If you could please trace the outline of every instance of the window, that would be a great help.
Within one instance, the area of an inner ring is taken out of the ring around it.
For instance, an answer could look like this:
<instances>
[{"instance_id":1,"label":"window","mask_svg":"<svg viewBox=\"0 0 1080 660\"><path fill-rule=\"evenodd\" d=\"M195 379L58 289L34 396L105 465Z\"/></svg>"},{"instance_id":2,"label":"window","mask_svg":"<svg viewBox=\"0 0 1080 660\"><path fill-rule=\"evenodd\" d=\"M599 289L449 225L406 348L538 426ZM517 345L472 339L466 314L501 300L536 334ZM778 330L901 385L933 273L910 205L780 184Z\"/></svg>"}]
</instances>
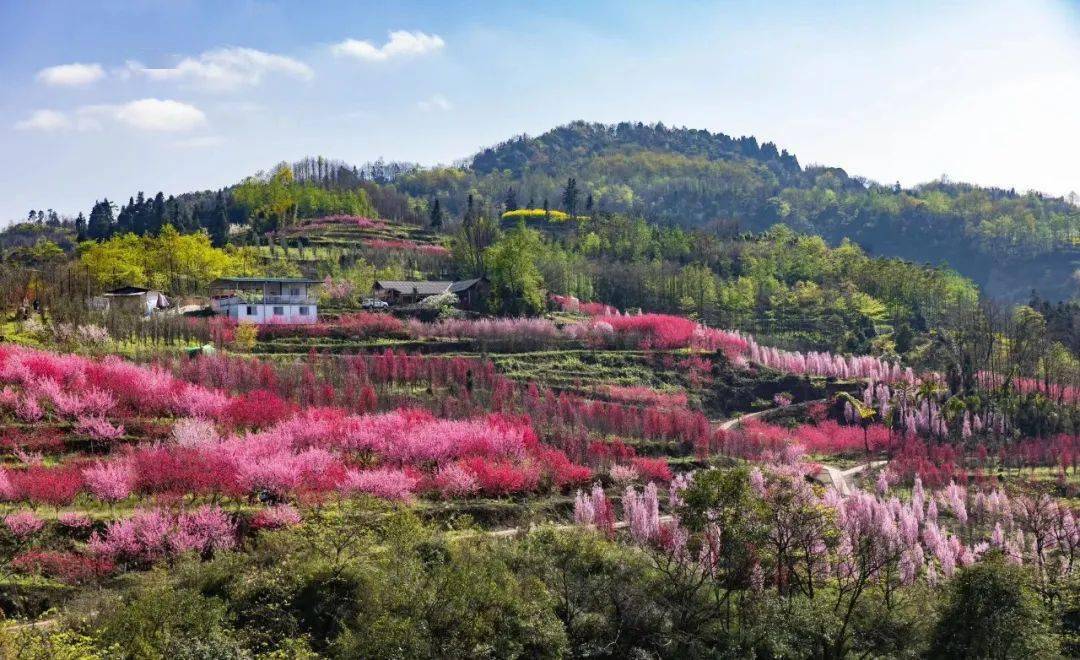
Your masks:
<instances>
[{"instance_id":1,"label":"window","mask_svg":"<svg viewBox=\"0 0 1080 660\"><path fill-rule=\"evenodd\" d=\"M284 314L284 307L280 306L277 306L273 307L273 315L276 316L283 316Z\"/></svg>"},{"instance_id":2,"label":"window","mask_svg":"<svg viewBox=\"0 0 1080 660\"><path fill-rule=\"evenodd\" d=\"M249 316L255 316L256 314L256 308L253 306L246 306L246 314Z\"/></svg>"},{"instance_id":3,"label":"window","mask_svg":"<svg viewBox=\"0 0 1080 660\"><path fill-rule=\"evenodd\" d=\"M291 291L291 295L295 297L300 295L300 289L298 288L292 288Z\"/></svg>"},{"instance_id":4,"label":"window","mask_svg":"<svg viewBox=\"0 0 1080 660\"><path fill-rule=\"evenodd\" d=\"M299 314L302 316L307 316L309 313L309 308L306 306L303 306L299 307Z\"/></svg>"}]
</instances>

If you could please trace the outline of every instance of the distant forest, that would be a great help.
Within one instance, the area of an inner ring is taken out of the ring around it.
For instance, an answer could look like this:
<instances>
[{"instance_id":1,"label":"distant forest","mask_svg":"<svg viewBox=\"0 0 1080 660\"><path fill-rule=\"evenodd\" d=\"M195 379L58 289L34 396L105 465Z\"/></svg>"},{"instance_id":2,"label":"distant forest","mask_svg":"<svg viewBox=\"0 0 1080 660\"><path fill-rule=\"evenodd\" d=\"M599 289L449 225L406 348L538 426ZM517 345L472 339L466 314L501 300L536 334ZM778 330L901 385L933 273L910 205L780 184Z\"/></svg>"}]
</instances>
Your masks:
<instances>
[{"instance_id":1,"label":"distant forest","mask_svg":"<svg viewBox=\"0 0 1080 660\"><path fill-rule=\"evenodd\" d=\"M149 196L139 193L122 202L100 199L86 215L64 220L52 212L31 211L30 224L70 228L76 239L101 239L117 233L155 233L167 223L184 232L206 229L216 246L224 243L232 224L271 232L300 218L335 213L379 216L409 223L451 228L471 214L497 215L516 208L568 210L565 192L568 180L574 179L576 213L632 215L660 225L697 229L722 237L762 231L781 223L800 233L819 235L835 246L848 237L872 254L950 266L977 282L987 294L1009 301L1027 300L1035 290L1046 301L1075 298L1080 257L1080 209L1075 200L939 180L910 189L872 182L832 167L803 167L795 156L769 142L700 130L631 123L612 125L575 122L534 137L520 136L485 150L456 166L427 168L408 163L378 162L355 166L322 158L311 158L255 176L225 190Z\"/></svg>"}]
</instances>

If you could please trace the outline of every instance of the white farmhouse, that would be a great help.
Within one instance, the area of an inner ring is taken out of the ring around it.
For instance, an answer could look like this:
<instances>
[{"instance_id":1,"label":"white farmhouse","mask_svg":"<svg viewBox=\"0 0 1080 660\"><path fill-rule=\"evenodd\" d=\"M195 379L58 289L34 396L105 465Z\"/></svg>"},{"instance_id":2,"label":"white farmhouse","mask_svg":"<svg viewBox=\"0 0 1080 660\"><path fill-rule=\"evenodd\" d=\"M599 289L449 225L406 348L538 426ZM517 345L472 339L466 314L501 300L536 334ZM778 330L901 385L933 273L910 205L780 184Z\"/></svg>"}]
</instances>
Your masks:
<instances>
[{"instance_id":1,"label":"white farmhouse","mask_svg":"<svg viewBox=\"0 0 1080 660\"><path fill-rule=\"evenodd\" d=\"M219 278L210 284L211 310L237 321L259 324L278 323L315 323L317 319L317 288L321 281L298 278L254 277Z\"/></svg>"}]
</instances>

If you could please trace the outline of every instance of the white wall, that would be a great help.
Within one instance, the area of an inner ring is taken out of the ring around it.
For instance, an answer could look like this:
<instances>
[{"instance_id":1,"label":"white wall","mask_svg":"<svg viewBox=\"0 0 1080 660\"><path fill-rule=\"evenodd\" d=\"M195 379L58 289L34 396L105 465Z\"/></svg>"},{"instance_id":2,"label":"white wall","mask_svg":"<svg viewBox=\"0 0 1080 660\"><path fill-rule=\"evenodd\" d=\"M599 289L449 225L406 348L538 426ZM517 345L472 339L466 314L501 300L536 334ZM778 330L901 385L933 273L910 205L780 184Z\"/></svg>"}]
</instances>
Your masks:
<instances>
[{"instance_id":1,"label":"white wall","mask_svg":"<svg viewBox=\"0 0 1080 660\"><path fill-rule=\"evenodd\" d=\"M231 304L224 308L228 316L236 321L260 324L269 323L315 323L317 319L317 304L299 305L241 304ZM301 307L306 310L307 314L301 314ZM275 310L280 311L282 314L275 314Z\"/></svg>"}]
</instances>

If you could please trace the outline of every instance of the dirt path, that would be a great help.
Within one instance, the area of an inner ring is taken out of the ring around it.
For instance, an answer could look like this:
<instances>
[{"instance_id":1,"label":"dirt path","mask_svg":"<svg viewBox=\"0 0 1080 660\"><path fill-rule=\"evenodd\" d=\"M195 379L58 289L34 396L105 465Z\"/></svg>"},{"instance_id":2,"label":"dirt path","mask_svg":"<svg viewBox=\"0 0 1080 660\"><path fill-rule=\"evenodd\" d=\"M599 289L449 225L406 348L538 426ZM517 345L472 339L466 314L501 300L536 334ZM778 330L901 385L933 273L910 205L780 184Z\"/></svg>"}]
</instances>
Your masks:
<instances>
[{"instance_id":1,"label":"dirt path","mask_svg":"<svg viewBox=\"0 0 1080 660\"><path fill-rule=\"evenodd\" d=\"M830 482L837 490L841 495L848 495L855 489L852 478L856 475L868 470L887 465L888 461L880 460L859 465L847 470L842 470L836 467L824 464L821 465L822 470L829 475Z\"/></svg>"},{"instance_id":2,"label":"dirt path","mask_svg":"<svg viewBox=\"0 0 1080 660\"><path fill-rule=\"evenodd\" d=\"M844 470L838 467L825 464L821 464L822 471L827 474L829 479L828 483L832 485L843 495L848 495L855 489L853 477L869 469L873 469L887 465L888 461L880 460L866 463ZM754 419L789 408L827 402L829 399L821 399L763 410L733 418L720 423L719 429L727 431L746 421Z\"/></svg>"},{"instance_id":3,"label":"dirt path","mask_svg":"<svg viewBox=\"0 0 1080 660\"><path fill-rule=\"evenodd\" d=\"M59 619L44 619L40 620L6 625L7 630L14 631L38 628L48 628L58 623Z\"/></svg>"},{"instance_id":4,"label":"dirt path","mask_svg":"<svg viewBox=\"0 0 1080 660\"><path fill-rule=\"evenodd\" d=\"M567 523L556 525L539 525L541 526L530 525L527 527L516 527L494 530L486 532L486 535L496 538L504 538L513 536L522 531L526 532L538 527L544 527L558 531L566 531L580 528L580 526L574 523ZM614 530L623 529L629 526L626 521L614 522ZM674 520L673 516L669 515L663 515L658 518L660 523L668 523Z\"/></svg>"},{"instance_id":5,"label":"dirt path","mask_svg":"<svg viewBox=\"0 0 1080 660\"><path fill-rule=\"evenodd\" d=\"M818 399L797 403L793 403L786 406L775 407L746 414L723 421L719 425L719 429L726 431L731 429L746 421L759 418L766 415L775 413L791 408L808 406L819 403L827 403L830 399Z\"/></svg>"}]
</instances>

